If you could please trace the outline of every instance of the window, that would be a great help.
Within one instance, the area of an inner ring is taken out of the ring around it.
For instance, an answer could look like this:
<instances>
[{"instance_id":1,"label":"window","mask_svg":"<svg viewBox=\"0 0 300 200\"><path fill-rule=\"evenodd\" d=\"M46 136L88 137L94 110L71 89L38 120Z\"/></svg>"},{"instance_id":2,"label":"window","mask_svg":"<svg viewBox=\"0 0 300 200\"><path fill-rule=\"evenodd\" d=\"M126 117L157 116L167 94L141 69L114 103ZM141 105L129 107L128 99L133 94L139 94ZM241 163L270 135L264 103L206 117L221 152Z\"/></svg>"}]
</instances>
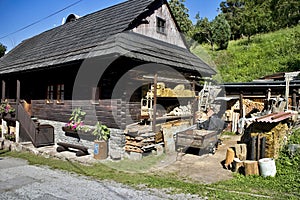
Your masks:
<instances>
[{"instance_id":1,"label":"window","mask_svg":"<svg viewBox=\"0 0 300 200\"><path fill-rule=\"evenodd\" d=\"M163 19L159 17L156 18L157 26L157 32L161 33L166 34L166 21Z\"/></svg>"},{"instance_id":2,"label":"window","mask_svg":"<svg viewBox=\"0 0 300 200\"><path fill-rule=\"evenodd\" d=\"M56 100L57 103L63 103L64 99L64 84L58 84L56 85L52 84L47 86L47 98L46 102L49 103L53 103L53 100ZM57 97L56 98L56 99L53 98Z\"/></svg>"},{"instance_id":3,"label":"window","mask_svg":"<svg viewBox=\"0 0 300 200\"><path fill-rule=\"evenodd\" d=\"M53 102L54 92L54 85L48 85L47 90L47 103L49 103Z\"/></svg>"},{"instance_id":4,"label":"window","mask_svg":"<svg viewBox=\"0 0 300 200\"><path fill-rule=\"evenodd\" d=\"M64 98L64 84L58 84L57 87L57 103L59 103L63 102Z\"/></svg>"}]
</instances>

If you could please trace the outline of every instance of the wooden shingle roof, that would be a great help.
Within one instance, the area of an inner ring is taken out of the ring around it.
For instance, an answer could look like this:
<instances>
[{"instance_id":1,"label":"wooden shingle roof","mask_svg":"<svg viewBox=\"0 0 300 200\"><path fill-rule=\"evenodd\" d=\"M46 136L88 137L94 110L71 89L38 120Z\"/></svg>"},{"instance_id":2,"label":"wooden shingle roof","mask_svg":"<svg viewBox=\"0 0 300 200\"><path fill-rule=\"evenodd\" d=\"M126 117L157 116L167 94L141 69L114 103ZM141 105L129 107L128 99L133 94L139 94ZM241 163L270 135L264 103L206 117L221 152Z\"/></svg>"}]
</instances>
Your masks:
<instances>
[{"instance_id":1,"label":"wooden shingle roof","mask_svg":"<svg viewBox=\"0 0 300 200\"><path fill-rule=\"evenodd\" d=\"M132 40L133 35L138 38L138 34L129 34L125 32L138 17L145 13L151 4L162 0L130 0L116 5L82 17L75 21L70 22L42 33L24 41L0 59L0 74L5 74L36 69L58 65L69 62L82 60L91 56L91 51L98 51L94 56L99 56L110 53L122 54L124 49L133 51L127 55L141 60L157 62L173 66L180 62L179 67L190 69L197 67L206 74L210 75L216 73L210 67L192 54L187 50L180 48L185 58L190 58L194 61L185 61L182 63L182 59L174 57L172 51L178 51L178 46L167 44L161 42L161 46L156 40L144 37L138 40L138 45L143 48L138 52L134 51L133 45L129 42L137 43L136 39ZM98 52L104 44L110 44L110 48ZM116 42L117 37L122 32L125 34L114 44L110 42Z\"/></svg>"}]
</instances>

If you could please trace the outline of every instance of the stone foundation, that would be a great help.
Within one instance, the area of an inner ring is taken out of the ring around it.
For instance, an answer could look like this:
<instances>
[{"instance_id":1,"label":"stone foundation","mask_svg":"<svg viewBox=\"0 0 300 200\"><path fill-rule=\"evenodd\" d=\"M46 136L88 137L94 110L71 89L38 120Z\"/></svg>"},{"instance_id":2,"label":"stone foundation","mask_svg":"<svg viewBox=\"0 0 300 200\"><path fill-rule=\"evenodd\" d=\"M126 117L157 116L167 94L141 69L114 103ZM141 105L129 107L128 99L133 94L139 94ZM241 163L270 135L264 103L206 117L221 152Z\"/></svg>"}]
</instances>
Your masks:
<instances>
[{"instance_id":1,"label":"stone foundation","mask_svg":"<svg viewBox=\"0 0 300 200\"><path fill-rule=\"evenodd\" d=\"M59 142L71 143L72 144L82 145L88 148L90 150L88 150L90 154L93 154L94 148L94 143L93 141L81 140L79 142L77 138L76 138L65 136L65 134L62 128L66 124L63 122L54 121L46 120L40 120L38 121L42 124L48 124L53 126L54 127L54 131L55 137L54 136L55 144ZM108 154L109 158L116 160L123 159L125 156L125 148L124 150L125 144L125 138L124 131L119 129L110 129L111 131L108 147L109 147L109 151Z\"/></svg>"}]
</instances>

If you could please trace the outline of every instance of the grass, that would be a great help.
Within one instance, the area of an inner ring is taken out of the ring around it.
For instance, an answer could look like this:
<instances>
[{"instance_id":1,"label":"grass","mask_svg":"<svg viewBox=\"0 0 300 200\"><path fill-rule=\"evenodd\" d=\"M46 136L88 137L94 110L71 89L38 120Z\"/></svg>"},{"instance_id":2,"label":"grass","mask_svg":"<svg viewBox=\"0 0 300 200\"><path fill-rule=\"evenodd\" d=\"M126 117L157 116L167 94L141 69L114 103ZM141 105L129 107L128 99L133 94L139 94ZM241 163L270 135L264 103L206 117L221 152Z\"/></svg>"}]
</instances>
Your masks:
<instances>
[{"instance_id":1,"label":"grass","mask_svg":"<svg viewBox=\"0 0 300 200\"><path fill-rule=\"evenodd\" d=\"M242 39L230 42L227 50L216 51L212 51L209 45L200 46L202 45L194 46L191 51L206 61L208 59L213 65L211 66L217 66L218 75L214 78L220 82L246 82L254 80L264 76L279 72L294 71L299 70L300 60L300 25L296 26L297 27L283 29L275 32L253 36L249 42L248 39ZM203 52L206 52L207 57Z\"/></svg>"},{"instance_id":2,"label":"grass","mask_svg":"<svg viewBox=\"0 0 300 200\"><path fill-rule=\"evenodd\" d=\"M137 172L147 169L147 165L152 165L165 157L151 157L147 158L140 163L130 163L127 159L119 163L115 162L109 163L98 163L91 166L87 166L74 162L65 161L38 156L25 152L15 152L0 150L0 156L7 156L25 159L32 165L46 165L53 169L59 169L84 175L100 180L111 180L139 188L151 188L166 189L173 192L180 193L186 193L195 194L212 199L265 199L270 197L276 199L300 199L300 151L292 157L285 147L281 153L280 159L276 160L277 174L275 178L269 177L265 178L258 176L246 176L236 174L232 180L224 181L218 183L207 185L184 180L175 174L167 174L158 172L147 173ZM300 130L296 130L290 139L290 143L300 143ZM138 170L133 171L129 169L134 165ZM123 171L128 169L130 172Z\"/></svg>"},{"instance_id":3,"label":"grass","mask_svg":"<svg viewBox=\"0 0 300 200\"><path fill-rule=\"evenodd\" d=\"M143 172L150 170L150 168L165 158L165 154L164 154L160 156L152 155L150 155L145 157L141 160L133 160L125 159L121 161L115 162L106 162L105 165L109 167L120 171L129 172L135 172L133 173L140 172L140 173Z\"/></svg>"}]
</instances>

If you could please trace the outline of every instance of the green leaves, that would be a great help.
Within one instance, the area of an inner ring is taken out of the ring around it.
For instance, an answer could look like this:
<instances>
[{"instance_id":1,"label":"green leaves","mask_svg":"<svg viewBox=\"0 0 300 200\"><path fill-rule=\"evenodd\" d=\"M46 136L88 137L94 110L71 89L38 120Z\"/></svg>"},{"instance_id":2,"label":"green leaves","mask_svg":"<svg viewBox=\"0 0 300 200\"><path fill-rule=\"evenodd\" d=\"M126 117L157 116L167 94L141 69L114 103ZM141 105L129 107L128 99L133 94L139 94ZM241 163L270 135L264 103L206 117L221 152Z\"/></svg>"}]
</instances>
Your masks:
<instances>
[{"instance_id":1,"label":"green leaves","mask_svg":"<svg viewBox=\"0 0 300 200\"><path fill-rule=\"evenodd\" d=\"M172 13L174 16L176 21L180 28L182 32L182 33L187 34L192 30L193 26L192 21L189 19L188 8L186 8L184 4L185 2L185 0L170 0L169 3L170 8Z\"/></svg>"},{"instance_id":2,"label":"green leaves","mask_svg":"<svg viewBox=\"0 0 300 200\"><path fill-rule=\"evenodd\" d=\"M98 121L95 126L95 128L92 133L94 135L97 137L97 140L108 140L110 135L110 130L107 126L102 124Z\"/></svg>"},{"instance_id":3,"label":"green leaves","mask_svg":"<svg viewBox=\"0 0 300 200\"><path fill-rule=\"evenodd\" d=\"M222 50L227 49L231 34L230 26L229 25L224 15L220 14L215 18L215 19L212 24L212 41L218 45L220 50Z\"/></svg>"},{"instance_id":4,"label":"green leaves","mask_svg":"<svg viewBox=\"0 0 300 200\"><path fill-rule=\"evenodd\" d=\"M0 43L0 57L4 56L6 50L6 46L5 46Z\"/></svg>"}]
</instances>

